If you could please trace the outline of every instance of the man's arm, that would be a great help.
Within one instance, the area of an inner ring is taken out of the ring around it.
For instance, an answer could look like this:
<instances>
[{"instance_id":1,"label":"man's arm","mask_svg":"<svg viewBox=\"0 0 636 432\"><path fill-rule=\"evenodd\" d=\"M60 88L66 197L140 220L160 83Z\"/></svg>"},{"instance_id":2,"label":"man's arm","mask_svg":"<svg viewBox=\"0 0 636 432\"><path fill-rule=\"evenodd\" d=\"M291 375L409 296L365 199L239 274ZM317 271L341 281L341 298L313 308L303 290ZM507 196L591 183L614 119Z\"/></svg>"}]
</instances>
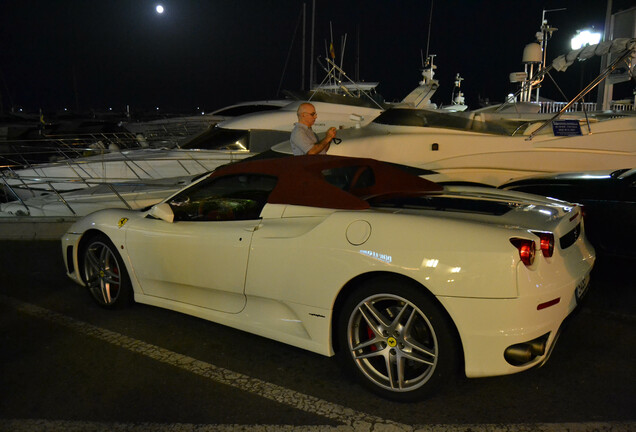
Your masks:
<instances>
[{"instance_id":1,"label":"man's arm","mask_svg":"<svg viewBox=\"0 0 636 432\"><path fill-rule=\"evenodd\" d=\"M328 150L330 146L331 141L336 135L336 129L332 126L327 132L325 137L321 140L313 145L306 154L313 155L318 154L324 150Z\"/></svg>"}]
</instances>

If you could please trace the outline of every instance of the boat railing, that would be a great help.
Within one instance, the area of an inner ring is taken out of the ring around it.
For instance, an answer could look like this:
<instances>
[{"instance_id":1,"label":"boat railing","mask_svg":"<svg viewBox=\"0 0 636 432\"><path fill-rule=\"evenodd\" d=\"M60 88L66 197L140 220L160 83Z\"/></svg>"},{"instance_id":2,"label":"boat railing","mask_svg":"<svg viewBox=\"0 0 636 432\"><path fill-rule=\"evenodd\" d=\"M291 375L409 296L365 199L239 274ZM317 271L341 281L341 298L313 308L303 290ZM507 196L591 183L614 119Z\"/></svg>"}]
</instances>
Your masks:
<instances>
[{"instance_id":1,"label":"boat railing","mask_svg":"<svg viewBox=\"0 0 636 432\"><path fill-rule=\"evenodd\" d=\"M609 65L594 79L572 99L549 119L531 133L529 135L526 139L528 141L532 140L537 134L550 125L564 113L574 105L584 100L584 97L600 84L604 80L616 69L625 62L631 67L631 58L635 51L636 53L636 48L631 49L627 49ZM589 118L586 111L584 111L588 129L588 133L591 133ZM544 69L543 73L549 73L553 66L552 64L550 67Z\"/></svg>"},{"instance_id":2,"label":"boat railing","mask_svg":"<svg viewBox=\"0 0 636 432\"><path fill-rule=\"evenodd\" d=\"M632 103L616 102L618 103L613 103L609 108L613 111L634 111L634 104Z\"/></svg>"},{"instance_id":3,"label":"boat railing","mask_svg":"<svg viewBox=\"0 0 636 432\"><path fill-rule=\"evenodd\" d=\"M562 110L569 102L565 102L548 101L544 102L539 102L540 106L540 113L556 113ZM569 106L565 112L571 112L592 111L596 110L596 102L578 102Z\"/></svg>"},{"instance_id":4,"label":"boat railing","mask_svg":"<svg viewBox=\"0 0 636 432\"><path fill-rule=\"evenodd\" d=\"M105 153L115 150L134 149L149 146L148 142L132 133L126 132L104 133L94 133L67 135L47 135L26 139L0 140L0 167L10 165L24 165L68 159L84 156Z\"/></svg>"},{"instance_id":5,"label":"boat railing","mask_svg":"<svg viewBox=\"0 0 636 432\"><path fill-rule=\"evenodd\" d=\"M45 134L40 137L30 140L26 140L25 145L32 141L39 142L43 141L47 144L56 145L63 148L83 147L94 146L96 149L101 147L106 149L110 146L117 147L122 149L139 147L139 142L135 134L128 132L99 132L95 133L71 134ZM22 141L14 141L18 143Z\"/></svg>"},{"instance_id":6,"label":"boat railing","mask_svg":"<svg viewBox=\"0 0 636 432\"><path fill-rule=\"evenodd\" d=\"M540 113L556 113L562 110L569 102L544 101L540 101ZM572 112L595 111L597 108L597 102L576 102L568 107L564 112ZM610 109L612 111L634 111L634 105L631 103L618 102L611 104Z\"/></svg>"},{"instance_id":7,"label":"boat railing","mask_svg":"<svg viewBox=\"0 0 636 432\"><path fill-rule=\"evenodd\" d=\"M179 143L180 136L167 133L146 135L141 133L123 132L117 132L107 133L102 132L68 135L42 135L27 139L0 140L0 167L8 165L24 165L32 163L52 162L86 156L96 155L114 151L147 148L175 148Z\"/></svg>"},{"instance_id":8,"label":"boat railing","mask_svg":"<svg viewBox=\"0 0 636 432\"><path fill-rule=\"evenodd\" d=\"M159 141L169 139L179 142L191 137L204 131L216 122L214 122L208 119L203 119L199 120L190 120L178 122L174 122L158 123L155 125L144 127L143 134L147 140L152 141L154 140Z\"/></svg>"},{"instance_id":9,"label":"boat railing","mask_svg":"<svg viewBox=\"0 0 636 432\"><path fill-rule=\"evenodd\" d=\"M134 186L135 187L151 186L156 189L162 187L166 187L166 197L171 193L171 189L176 190L186 184L183 180L185 177L165 179L165 181L150 179L145 181L139 180L134 180L111 182L90 179L84 180L88 186L95 188L99 186L104 186L98 191L102 201L103 197L112 194L115 202L121 202L126 208L131 210L135 208L126 198L123 194L123 188ZM75 180L67 179L48 180L35 177L23 177L23 180L45 186L47 190L46 196L54 195L59 203L63 204L69 211L69 216L81 216L76 209L73 208L73 202L64 194L68 192L63 190L58 186L62 183L71 183ZM30 217L34 218L49 216L44 214L40 216L32 215L32 210L28 203L29 202L20 192L23 188L13 185L8 182L6 177L1 175L2 185L6 196L12 195L13 200L0 200L5 204L13 202L17 202L25 211L14 212L10 215ZM102 208L115 207L114 203ZM93 195L96 193L89 192L87 196ZM81 204L86 204L87 200L83 200ZM158 196L157 201L163 199ZM181 179L181 183L176 182ZM94 202L98 205L99 201Z\"/></svg>"},{"instance_id":10,"label":"boat railing","mask_svg":"<svg viewBox=\"0 0 636 432\"><path fill-rule=\"evenodd\" d=\"M4 183L25 192L24 195L34 196L43 189L74 190L85 188L96 182L101 183L136 181L157 181L167 177L187 177L210 171L223 164L237 162L250 154L245 152L202 153L198 151L195 156L190 151L149 149L149 153L145 153L132 157L126 152L119 152L116 158L109 158L108 154L88 159L67 158L59 160L54 164L41 165L25 163L0 166L0 186ZM167 162L171 162L170 174L166 176L164 172L155 175L155 162L162 166ZM115 175L109 174L105 164L121 165L123 169L119 170ZM105 171L95 171L96 165Z\"/></svg>"}]
</instances>

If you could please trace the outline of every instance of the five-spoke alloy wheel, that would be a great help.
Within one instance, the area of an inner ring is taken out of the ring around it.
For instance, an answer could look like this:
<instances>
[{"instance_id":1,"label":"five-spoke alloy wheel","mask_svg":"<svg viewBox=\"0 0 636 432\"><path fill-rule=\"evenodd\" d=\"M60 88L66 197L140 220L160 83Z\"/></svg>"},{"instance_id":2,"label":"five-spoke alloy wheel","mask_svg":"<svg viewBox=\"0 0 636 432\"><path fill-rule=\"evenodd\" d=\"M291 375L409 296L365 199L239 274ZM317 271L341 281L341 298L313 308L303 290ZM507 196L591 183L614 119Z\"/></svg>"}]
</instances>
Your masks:
<instances>
[{"instance_id":1,"label":"five-spoke alloy wheel","mask_svg":"<svg viewBox=\"0 0 636 432\"><path fill-rule=\"evenodd\" d=\"M407 401L419 399L429 394L454 373L457 358L455 338L452 325L436 303L418 287L408 284L401 284L389 277L369 281L348 298L339 319L339 329L340 357L367 387L384 397L396 400Z\"/></svg>"},{"instance_id":2,"label":"five-spoke alloy wheel","mask_svg":"<svg viewBox=\"0 0 636 432\"><path fill-rule=\"evenodd\" d=\"M104 235L99 234L90 238L83 249L82 257L83 267L83 279L93 297L101 306L111 308L126 306L132 299L132 292L129 277L120 255L111 241Z\"/></svg>"}]
</instances>

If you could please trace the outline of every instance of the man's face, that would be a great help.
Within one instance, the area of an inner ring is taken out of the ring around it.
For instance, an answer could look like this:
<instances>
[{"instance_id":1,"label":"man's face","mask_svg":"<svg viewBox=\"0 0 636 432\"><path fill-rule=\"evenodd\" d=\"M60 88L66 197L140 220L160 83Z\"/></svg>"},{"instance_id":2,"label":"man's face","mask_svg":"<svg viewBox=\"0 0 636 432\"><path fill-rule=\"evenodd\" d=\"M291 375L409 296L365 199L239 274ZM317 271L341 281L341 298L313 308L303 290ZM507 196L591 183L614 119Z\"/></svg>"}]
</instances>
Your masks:
<instances>
[{"instance_id":1,"label":"man's face","mask_svg":"<svg viewBox=\"0 0 636 432\"><path fill-rule=\"evenodd\" d=\"M310 127L314 124L317 117L316 111L313 105L310 104L302 105L300 117L299 121L304 124Z\"/></svg>"}]
</instances>

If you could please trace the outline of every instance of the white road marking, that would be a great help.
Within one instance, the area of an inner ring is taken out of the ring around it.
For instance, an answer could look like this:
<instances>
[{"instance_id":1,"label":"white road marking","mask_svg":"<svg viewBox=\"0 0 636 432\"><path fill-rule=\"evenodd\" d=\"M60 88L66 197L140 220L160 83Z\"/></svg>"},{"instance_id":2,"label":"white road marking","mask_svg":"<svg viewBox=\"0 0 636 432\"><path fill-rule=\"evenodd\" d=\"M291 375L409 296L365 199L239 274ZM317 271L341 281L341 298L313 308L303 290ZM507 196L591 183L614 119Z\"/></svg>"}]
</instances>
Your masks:
<instances>
[{"instance_id":1,"label":"white road marking","mask_svg":"<svg viewBox=\"0 0 636 432\"><path fill-rule=\"evenodd\" d=\"M149 423L107 423L80 421L63 421L24 419L0 419L0 430L17 432L52 431L77 432L354 432L371 430L368 426L358 428L353 426L328 426L324 425L310 426L276 425L241 425L237 424L221 425L190 424L182 423L169 424ZM445 424L412 426L412 432L565 432L634 432L635 423L616 422L614 423L558 423L516 424L473 424L451 425ZM394 429L389 425L371 429L380 432L388 432Z\"/></svg>"},{"instance_id":2,"label":"white road marking","mask_svg":"<svg viewBox=\"0 0 636 432\"><path fill-rule=\"evenodd\" d=\"M23 313L61 325L77 332L109 343L155 360L201 376L297 409L343 423L343 426L243 425L161 424L155 423L117 423L74 421L56 421L40 419L0 419L0 431L28 432L42 430L63 430L67 432L139 431L174 432L218 432L235 431L254 432L287 431L302 432L331 431L335 432L358 431L390 432L395 431L432 432L505 432L509 431L524 432L555 432L560 431L583 432L630 432L636 430L636 422L503 424L409 425L398 423L361 412L223 368L117 333L17 299L0 294L0 303L6 304Z\"/></svg>"},{"instance_id":3,"label":"white road marking","mask_svg":"<svg viewBox=\"0 0 636 432\"><path fill-rule=\"evenodd\" d=\"M129 337L125 335L89 324L47 309L6 296L0 294L0 301L10 305L20 312L64 326L84 335L90 336L152 359L181 369L212 380L312 414L318 415L356 428L380 430L381 426L386 426L390 430L398 430L411 431L412 427L361 412L255 378L223 368Z\"/></svg>"},{"instance_id":4,"label":"white road marking","mask_svg":"<svg viewBox=\"0 0 636 432\"><path fill-rule=\"evenodd\" d=\"M351 426L303 426L281 425L212 425L190 424L126 423L106 423L79 421L22 420L21 419L5 420L0 419L0 430L4 431L21 432L48 431L81 432L280 432L344 432L355 431Z\"/></svg>"}]
</instances>

